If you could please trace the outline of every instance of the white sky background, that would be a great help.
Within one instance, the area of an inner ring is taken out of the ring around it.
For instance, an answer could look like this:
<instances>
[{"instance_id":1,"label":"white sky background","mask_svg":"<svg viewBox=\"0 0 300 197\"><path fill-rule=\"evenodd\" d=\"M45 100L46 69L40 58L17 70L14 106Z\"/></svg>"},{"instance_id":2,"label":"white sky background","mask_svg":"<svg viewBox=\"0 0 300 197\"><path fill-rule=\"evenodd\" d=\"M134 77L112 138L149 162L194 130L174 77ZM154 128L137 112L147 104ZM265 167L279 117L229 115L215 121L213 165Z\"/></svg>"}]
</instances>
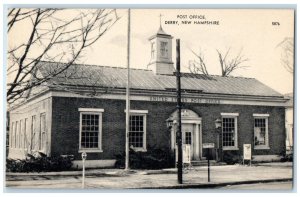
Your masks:
<instances>
[{"instance_id":1,"label":"white sky background","mask_svg":"<svg viewBox=\"0 0 300 197\"><path fill-rule=\"evenodd\" d=\"M288 93L293 91L293 75L287 72L281 63L281 48L276 46L287 37L294 37L294 14L292 10L255 10L203 9L166 9L162 10L156 9L131 9L131 68L137 68L146 69L150 59L150 43L147 39L156 33L159 27L159 15L162 14L162 26L165 32L173 36L173 62L176 63L175 44L175 39L181 39L181 63L183 72L188 72L188 61L196 59L190 50L191 49L197 52L201 49L204 55L208 70L212 74L220 74L219 64L216 49L218 49L224 53L231 47L230 57L236 56L241 49L245 58L250 59L242 65L249 67L232 72L234 76L238 76L255 78L277 91L281 93ZM88 50L84 54L86 55L81 59L83 63L90 64L124 67L126 66L127 34L127 10L119 10L118 13L122 18L117 22L113 28ZM186 25L181 25L165 24L165 21L176 21L179 14L186 15L205 15L206 21L219 21L219 25L200 25L194 24ZM274 26L271 22L279 22L281 26Z\"/></svg>"}]
</instances>

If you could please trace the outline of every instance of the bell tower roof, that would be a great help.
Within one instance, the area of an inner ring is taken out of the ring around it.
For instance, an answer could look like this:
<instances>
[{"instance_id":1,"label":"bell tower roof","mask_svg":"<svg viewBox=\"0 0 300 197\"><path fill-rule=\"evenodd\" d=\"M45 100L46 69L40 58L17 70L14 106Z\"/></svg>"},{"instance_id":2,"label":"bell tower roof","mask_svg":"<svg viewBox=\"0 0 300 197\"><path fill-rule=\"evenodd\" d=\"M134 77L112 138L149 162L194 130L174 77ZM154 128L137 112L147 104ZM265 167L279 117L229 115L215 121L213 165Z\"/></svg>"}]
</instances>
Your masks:
<instances>
[{"instance_id":1,"label":"bell tower roof","mask_svg":"<svg viewBox=\"0 0 300 197\"><path fill-rule=\"evenodd\" d=\"M151 40L156 37L162 37L169 38L173 38L173 37L165 32L162 27L161 19L162 15L160 13L160 25L158 30L157 33L150 37L149 40Z\"/></svg>"},{"instance_id":2,"label":"bell tower roof","mask_svg":"<svg viewBox=\"0 0 300 197\"><path fill-rule=\"evenodd\" d=\"M167 34L166 34L164 30L162 28L161 23L158 31L157 34L165 35L169 35Z\"/></svg>"},{"instance_id":3,"label":"bell tower roof","mask_svg":"<svg viewBox=\"0 0 300 197\"><path fill-rule=\"evenodd\" d=\"M156 37L170 38L174 38L169 34L165 33L165 32L162 28L160 25L159 29L156 34L153 35L148 39L151 40Z\"/></svg>"}]
</instances>

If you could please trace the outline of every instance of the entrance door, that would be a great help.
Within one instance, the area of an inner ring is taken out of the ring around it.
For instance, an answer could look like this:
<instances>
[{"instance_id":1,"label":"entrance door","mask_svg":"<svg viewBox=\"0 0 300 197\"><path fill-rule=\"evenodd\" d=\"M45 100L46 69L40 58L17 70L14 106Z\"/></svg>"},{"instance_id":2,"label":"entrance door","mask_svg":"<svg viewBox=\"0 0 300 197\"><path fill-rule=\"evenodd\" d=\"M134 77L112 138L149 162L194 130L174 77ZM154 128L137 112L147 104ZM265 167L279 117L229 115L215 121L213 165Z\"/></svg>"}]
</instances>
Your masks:
<instances>
[{"instance_id":1,"label":"entrance door","mask_svg":"<svg viewBox=\"0 0 300 197\"><path fill-rule=\"evenodd\" d=\"M182 140L183 144L190 145L191 157L192 161L193 160L195 159L195 155L194 151L195 143L196 139L194 139L195 137L195 129L193 124L182 124Z\"/></svg>"}]
</instances>

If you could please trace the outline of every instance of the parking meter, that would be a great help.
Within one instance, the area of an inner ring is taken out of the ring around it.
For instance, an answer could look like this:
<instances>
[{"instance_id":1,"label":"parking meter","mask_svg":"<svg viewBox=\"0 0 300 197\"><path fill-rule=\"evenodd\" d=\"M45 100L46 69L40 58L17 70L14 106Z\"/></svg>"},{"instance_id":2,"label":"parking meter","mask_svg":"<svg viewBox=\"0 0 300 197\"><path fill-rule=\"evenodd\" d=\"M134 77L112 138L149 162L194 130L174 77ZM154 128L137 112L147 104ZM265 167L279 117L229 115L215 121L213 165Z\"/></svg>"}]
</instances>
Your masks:
<instances>
[{"instance_id":1,"label":"parking meter","mask_svg":"<svg viewBox=\"0 0 300 197\"><path fill-rule=\"evenodd\" d=\"M88 153L84 152L80 155L82 156L82 160L86 160L87 156L87 154Z\"/></svg>"},{"instance_id":2,"label":"parking meter","mask_svg":"<svg viewBox=\"0 0 300 197\"><path fill-rule=\"evenodd\" d=\"M85 161L87 157L87 153L86 152L82 152L81 157L82 155L82 171L83 169L82 174L82 188L86 187L85 186Z\"/></svg>"}]
</instances>

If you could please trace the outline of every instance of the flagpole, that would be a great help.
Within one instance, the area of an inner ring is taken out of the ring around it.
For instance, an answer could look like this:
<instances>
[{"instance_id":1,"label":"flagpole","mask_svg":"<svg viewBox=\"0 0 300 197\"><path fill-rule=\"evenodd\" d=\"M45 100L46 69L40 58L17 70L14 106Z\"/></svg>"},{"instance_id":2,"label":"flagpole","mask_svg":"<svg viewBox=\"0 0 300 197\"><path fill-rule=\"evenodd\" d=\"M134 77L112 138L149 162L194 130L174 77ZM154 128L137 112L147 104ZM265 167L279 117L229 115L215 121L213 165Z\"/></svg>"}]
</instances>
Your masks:
<instances>
[{"instance_id":1,"label":"flagpole","mask_svg":"<svg viewBox=\"0 0 300 197\"><path fill-rule=\"evenodd\" d=\"M129 130L130 112L130 73L130 9L128 9L128 23L127 42L127 77L126 96L126 134L125 139L126 137L125 157L125 170L129 170L130 169L129 162Z\"/></svg>"}]
</instances>

